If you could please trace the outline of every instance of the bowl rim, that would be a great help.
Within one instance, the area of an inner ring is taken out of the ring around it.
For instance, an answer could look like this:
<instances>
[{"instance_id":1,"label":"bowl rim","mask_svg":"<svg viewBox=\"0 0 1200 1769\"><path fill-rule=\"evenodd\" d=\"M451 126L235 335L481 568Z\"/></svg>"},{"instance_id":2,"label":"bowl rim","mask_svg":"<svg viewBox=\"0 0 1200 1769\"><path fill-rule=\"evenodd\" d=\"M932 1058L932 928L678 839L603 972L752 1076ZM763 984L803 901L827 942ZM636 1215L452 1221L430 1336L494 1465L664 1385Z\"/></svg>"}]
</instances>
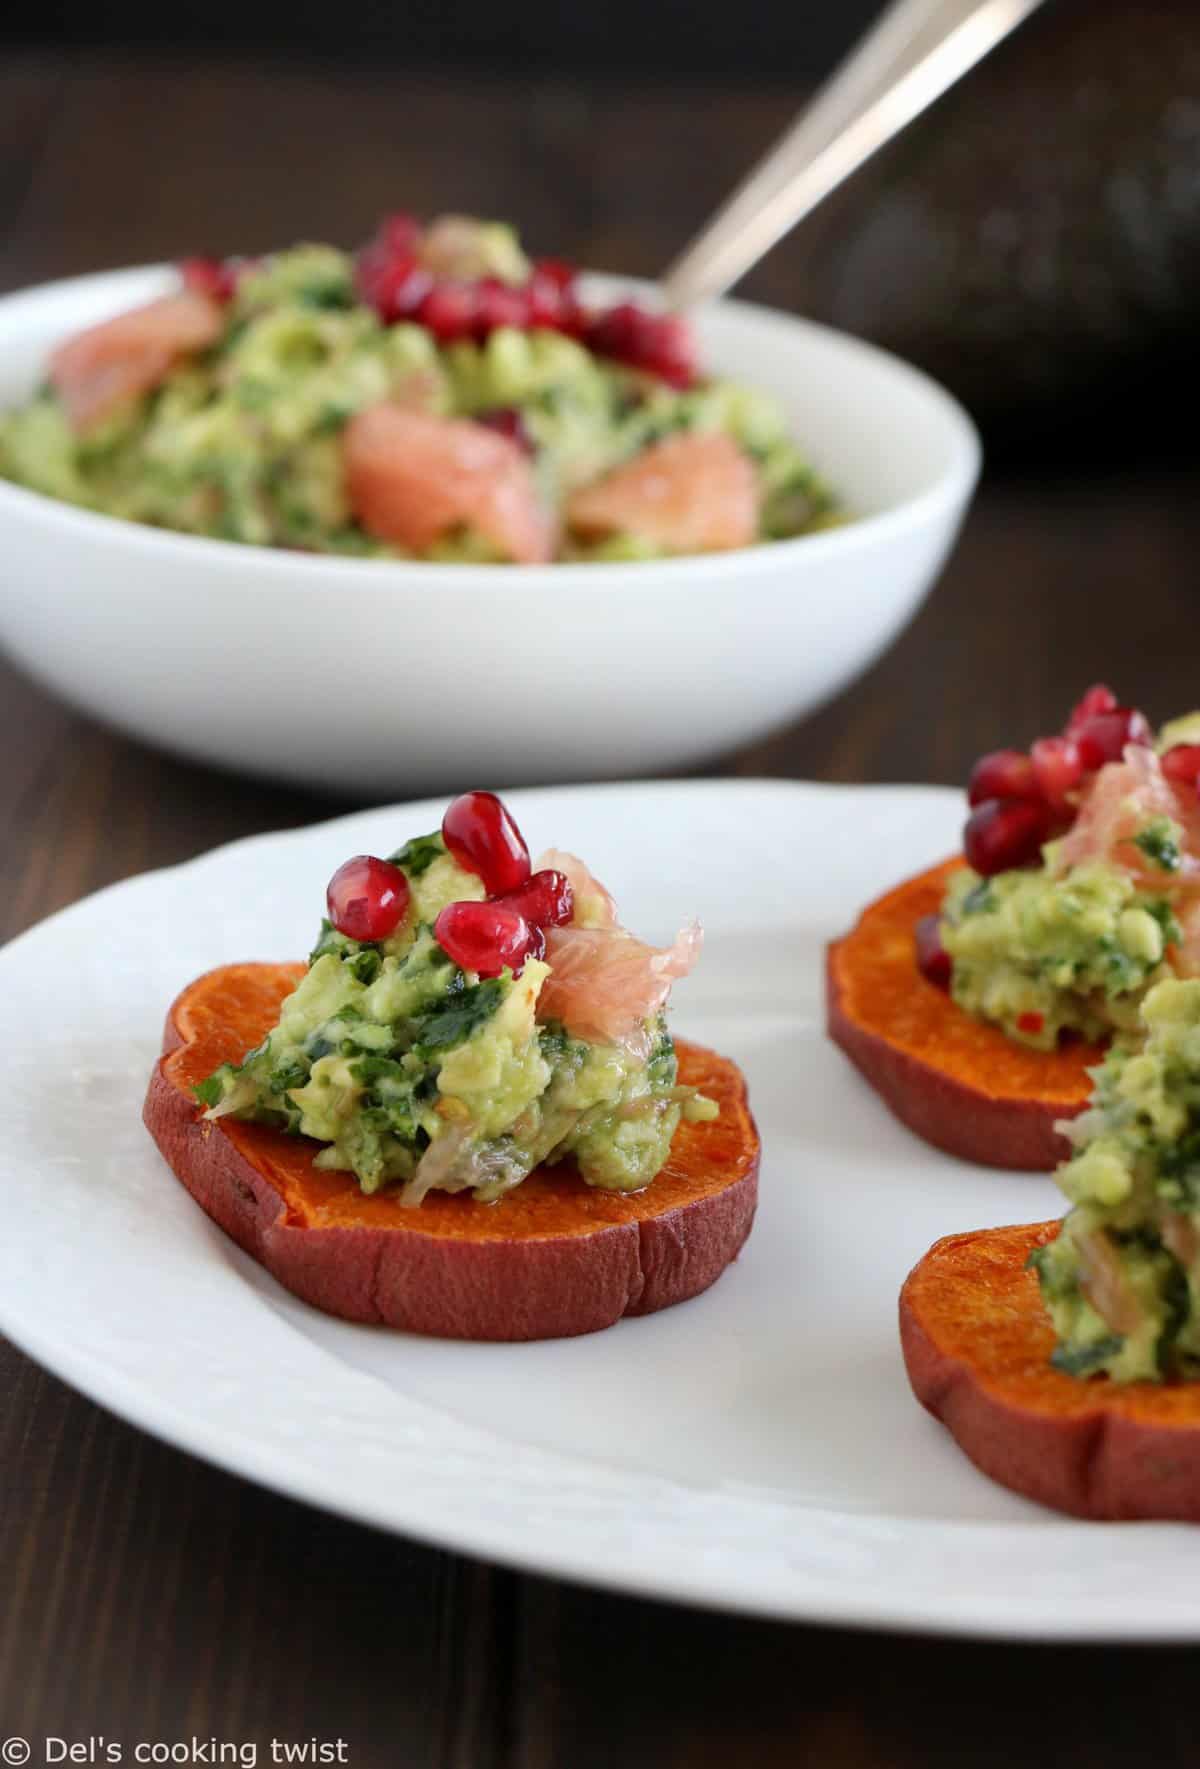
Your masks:
<instances>
[{"instance_id":1,"label":"bowl rim","mask_svg":"<svg viewBox=\"0 0 1200 1769\"><path fill-rule=\"evenodd\" d=\"M925 490L838 527L727 551L646 560L552 562L536 565L377 559L287 549L180 532L77 506L0 478L0 520L9 511L65 524L69 533L119 545L123 539L134 551L165 564L238 559L240 570L256 572L261 582L290 585L347 572L347 584L365 588L519 589L583 583L635 593L651 579L678 584L685 579L720 587L725 579L764 575L853 553L959 509L970 498L983 464L981 435L964 406L932 376L896 354L844 330L758 303L725 297L706 305L704 313L727 313L750 324L783 333L799 330L870 358L875 366L899 375L936 410L950 441L948 465ZM138 282L170 273L170 263L152 263L95 271L30 285L0 294L0 327L11 307L69 295L103 283ZM611 289L654 291L643 279L589 270L586 277Z\"/></svg>"}]
</instances>

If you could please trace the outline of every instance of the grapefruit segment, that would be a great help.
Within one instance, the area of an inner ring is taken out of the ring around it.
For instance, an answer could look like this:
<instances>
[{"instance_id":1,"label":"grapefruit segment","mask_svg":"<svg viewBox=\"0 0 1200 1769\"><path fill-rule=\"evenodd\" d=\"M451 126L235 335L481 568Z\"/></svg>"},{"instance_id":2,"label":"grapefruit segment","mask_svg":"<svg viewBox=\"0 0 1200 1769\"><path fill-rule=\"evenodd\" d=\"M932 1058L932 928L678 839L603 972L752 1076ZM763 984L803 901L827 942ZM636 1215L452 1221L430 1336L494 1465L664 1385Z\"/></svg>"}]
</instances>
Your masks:
<instances>
[{"instance_id":1,"label":"grapefruit segment","mask_svg":"<svg viewBox=\"0 0 1200 1769\"><path fill-rule=\"evenodd\" d=\"M342 442L348 501L362 526L377 538L422 554L453 530L466 528L486 538L504 558L525 564L549 561L554 551L552 525L540 502L530 462L516 442L484 426L464 419L449 419L388 401L357 414L348 422Z\"/></svg>"},{"instance_id":2,"label":"grapefruit segment","mask_svg":"<svg viewBox=\"0 0 1200 1769\"><path fill-rule=\"evenodd\" d=\"M675 554L727 550L751 545L758 535L760 490L753 464L730 437L722 432L673 435L655 444L599 480L576 490L567 502L568 525L583 538L597 539L617 533L630 533Z\"/></svg>"}]
</instances>

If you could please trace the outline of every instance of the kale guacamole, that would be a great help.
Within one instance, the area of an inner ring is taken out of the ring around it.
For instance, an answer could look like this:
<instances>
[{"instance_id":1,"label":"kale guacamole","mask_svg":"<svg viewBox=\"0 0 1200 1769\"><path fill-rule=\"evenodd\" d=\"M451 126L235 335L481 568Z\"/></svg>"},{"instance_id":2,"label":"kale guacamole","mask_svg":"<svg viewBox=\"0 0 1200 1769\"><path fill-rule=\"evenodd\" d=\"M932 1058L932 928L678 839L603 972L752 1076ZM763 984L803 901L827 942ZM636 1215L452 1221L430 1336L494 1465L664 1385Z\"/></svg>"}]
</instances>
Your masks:
<instances>
[{"instance_id":1,"label":"kale guacamole","mask_svg":"<svg viewBox=\"0 0 1200 1769\"><path fill-rule=\"evenodd\" d=\"M952 961L951 994L967 1013L999 1025L1008 1036L1039 1049L1053 1049L1065 1032L1096 1042L1117 1030L1134 1030L1145 991L1168 972L1166 949L1181 936L1169 898L1139 890L1127 872L1097 860L1059 871L1057 848L1049 846L1038 869L1011 870L984 880L967 868L953 876L943 905L942 942Z\"/></svg>"},{"instance_id":2,"label":"kale guacamole","mask_svg":"<svg viewBox=\"0 0 1200 1769\"><path fill-rule=\"evenodd\" d=\"M446 830L467 830L467 846L451 853L441 831L409 842L387 861L358 857L333 876L327 918L303 979L283 1004L278 1024L238 1065L224 1065L196 1089L211 1118L232 1112L317 1141L316 1167L354 1172L364 1193L396 1184L402 1202L416 1206L434 1188L494 1202L540 1165L572 1159L584 1184L619 1192L640 1191L661 1171L680 1119L714 1118L717 1107L677 1081L676 1054L663 1011L670 978L688 965L635 939L617 923L611 899L571 855L531 874L520 834L505 847L494 834L503 808L488 794L468 794L447 812ZM503 892L488 889L487 841L509 871ZM353 938L346 926L378 936Z\"/></svg>"},{"instance_id":3,"label":"kale guacamole","mask_svg":"<svg viewBox=\"0 0 1200 1769\"><path fill-rule=\"evenodd\" d=\"M624 304L603 311L585 306L572 272L550 260L530 261L509 227L450 217L426 227L393 216L358 254L311 244L252 261L187 261L176 293L69 340L51 357L46 382L27 404L0 416L0 477L82 507L157 527L251 544L347 555L491 562L644 558L788 538L837 520L833 497L790 437L782 411L769 395L700 373L684 321Z\"/></svg>"},{"instance_id":4,"label":"kale guacamole","mask_svg":"<svg viewBox=\"0 0 1200 1769\"><path fill-rule=\"evenodd\" d=\"M1120 707L1107 687L1090 688L1061 737L1038 740L1029 756L1002 750L982 759L972 776L971 811L963 837L969 865L952 875L941 909L940 944L950 964L950 991L963 1011L997 1025L1013 1040L1051 1050L1065 1034L1096 1042L1117 1034L1140 1035L1139 1010L1149 990L1166 977L1200 972L1200 751L1197 715L1171 721L1154 740L1149 724L1135 709ZM994 797L979 797L979 780Z\"/></svg>"},{"instance_id":5,"label":"kale guacamole","mask_svg":"<svg viewBox=\"0 0 1200 1769\"><path fill-rule=\"evenodd\" d=\"M1119 1040L1096 1072L1093 1106L1081 1117L1060 1127L1076 1146L1076 1154L1058 1170L1057 1181L1072 1204L1058 1238L1030 1256L1057 1334L1054 1365L1077 1376L1106 1375L1120 1382L1200 1375L1200 980L1168 978L1156 983L1141 1003L1139 1037Z\"/></svg>"}]
</instances>

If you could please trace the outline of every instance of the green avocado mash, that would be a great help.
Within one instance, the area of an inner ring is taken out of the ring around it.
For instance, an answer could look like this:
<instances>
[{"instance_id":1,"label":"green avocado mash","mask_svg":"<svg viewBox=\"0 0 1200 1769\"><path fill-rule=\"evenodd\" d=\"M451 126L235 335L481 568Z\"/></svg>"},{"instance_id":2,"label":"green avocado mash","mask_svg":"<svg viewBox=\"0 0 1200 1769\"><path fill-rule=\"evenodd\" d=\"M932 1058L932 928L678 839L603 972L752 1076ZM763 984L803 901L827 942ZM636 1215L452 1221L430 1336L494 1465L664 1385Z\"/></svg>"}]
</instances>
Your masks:
<instances>
[{"instance_id":1,"label":"green avocado mash","mask_svg":"<svg viewBox=\"0 0 1200 1769\"><path fill-rule=\"evenodd\" d=\"M323 1143L315 1166L353 1171L365 1193L402 1181L401 1201L416 1206L430 1189L471 1192L491 1202L521 1182L536 1165L572 1157L587 1185L618 1191L640 1191L662 1168L681 1117L712 1118L717 1107L677 1081L675 1049L661 1012L645 1023L643 1039L620 1044L595 1043L570 1035L561 1023L537 1020L538 997L550 966L531 957L520 974L483 979L458 967L434 939L433 922L446 904L483 897L482 881L456 864L437 834L411 841L391 859L408 877L412 898L406 918L387 940L370 944L348 939L325 921L305 977L283 1004L278 1025L239 1065L224 1065L196 1090L214 1118L231 1112Z\"/></svg>"},{"instance_id":2,"label":"green avocado mash","mask_svg":"<svg viewBox=\"0 0 1200 1769\"><path fill-rule=\"evenodd\" d=\"M674 432L722 431L754 461L760 490L760 540L791 537L837 520L832 497L789 437L782 409L767 395L720 380L701 380L687 390L597 354L560 330L498 327L481 340L443 344L420 322L385 324L356 291L354 258L329 246L301 245L239 275L214 346L177 362L156 387L79 433L49 382L27 404L0 416L0 478L95 511L173 530L253 544L374 557L411 557L400 546L374 538L354 519L344 481L340 432L355 413L396 400L438 416L475 418L496 411L519 426L531 450L538 490L547 509L560 512L569 494ZM632 531L590 541L565 535L561 558L645 559L663 548ZM515 283L530 270L511 229L479 225L488 274ZM500 561L494 546L465 523L444 533L422 557L451 561Z\"/></svg>"},{"instance_id":3,"label":"green avocado mash","mask_svg":"<svg viewBox=\"0 0 1200 1769\"><path fill-rule=\"evenodd\" d=\"M1181 937L1168 899L1139 892L1129 874L1100 861L1075 866L1060 876L1055 867L1054 844L1048 845L1041 868L1003 872L985 880L967 868L953 876L943 906L942 941L953 962L951 990L954 1000L967 1012L998 1024L1010 1037L1040 1049L1053 1049L1064 1030L1094 1041L1115 1030L1133 1030L1145 991L1165 973L1165 946ZM1152 824L1143 838L1155 843L1163 834Z\"/></svg>"},{"instance_id":4,"label":"green avocado mash","mask_svg":"<svg viewBox=\"0 0 1200 1769\"><path fill-rule=\"evenodd\" d=\"M1166 979L1156 983L1141 1003L1142 1044L1120 1038L1097 1071L1093 1106L1064 1128L1078 1152L1058 1170L1057 1180L1072 1205L1057 1239L1031 1256L1059 1340L1052 1358L1057 1366L1078 1376L1104 1374L1123 1382L1200 1374L1200 980Z\"/></svg>"}]
</instances>

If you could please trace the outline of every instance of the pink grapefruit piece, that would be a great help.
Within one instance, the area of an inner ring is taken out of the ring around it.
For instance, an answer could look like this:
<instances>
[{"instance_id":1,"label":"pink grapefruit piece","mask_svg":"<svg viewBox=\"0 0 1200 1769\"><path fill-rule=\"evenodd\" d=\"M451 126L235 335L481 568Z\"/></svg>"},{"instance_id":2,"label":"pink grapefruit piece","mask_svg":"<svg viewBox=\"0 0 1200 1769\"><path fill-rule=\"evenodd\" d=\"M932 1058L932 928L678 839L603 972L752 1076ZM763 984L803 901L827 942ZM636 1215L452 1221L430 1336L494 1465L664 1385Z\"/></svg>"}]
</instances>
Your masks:
<instances>
[{"instance_id":1,"label":"pink grapefruit piece","mask_svg":"<svg viewBox=\"0 0 1200 1769\"><path fill-rule=\"evenodd\" d=\"M580 537L598 539L616 533L630 533L676 554L728 550L750 545L758 535L760 492L754 466L729 435L718 433L670 435L596 481L575 491L567 505L568 524Z\"/></svg>"},{"instance_id":2,"label":"pink grapefruit piece","mask_svg":"<svg viewBox=\"0 0 1200 1769\"><path fill-rule=\"evenodd\" d=\"M209 296L190 289L157 300L88 329L67 340L50 356L49 379L65 406L73 429L85 434L121 408L158 387L181 358L211 346L221 334L224 322L221 305Z\"/></svg>"},{"instance_id":3,"label":"pink grapefruit piece","mask_svg":"<svg viewBox=\"0 0 1200 1769\"><path fill-rule=\"evenodd\" d=\"M451 419L413 410L388 402L368 408L351 419L343 436L347 492L357 518L370 534L422 554L448 533L464 526L487 538L501 554L515 562L538 563L549 560L553 552L553 528L540 502L530 462L516 443L486 427L464 419Z\"/></svg>"}]
</instances>

